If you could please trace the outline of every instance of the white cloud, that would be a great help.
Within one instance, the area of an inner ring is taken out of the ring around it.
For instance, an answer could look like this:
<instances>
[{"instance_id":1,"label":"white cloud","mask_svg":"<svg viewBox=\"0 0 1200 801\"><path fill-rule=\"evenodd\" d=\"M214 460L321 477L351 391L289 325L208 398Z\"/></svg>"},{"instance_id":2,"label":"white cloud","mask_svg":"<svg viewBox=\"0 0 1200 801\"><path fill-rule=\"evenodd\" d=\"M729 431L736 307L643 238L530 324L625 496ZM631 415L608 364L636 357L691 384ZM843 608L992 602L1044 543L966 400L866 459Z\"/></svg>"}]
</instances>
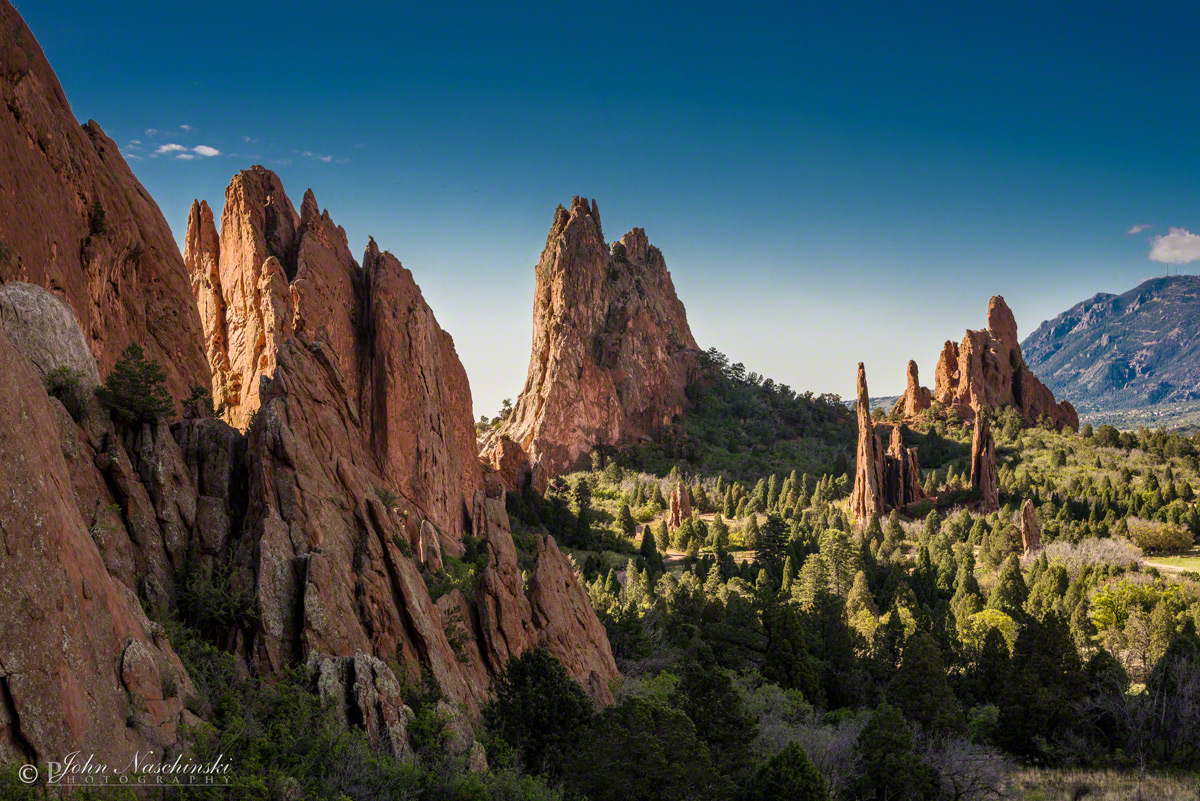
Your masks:
<instances>
[{"instance_id":1,"label":"white cloud","mask_svg":"<svg viewBox=\"0 0 1200 801\"><path fill-rule=\"evenodd\" d=\"M156 150L155 155L175 152L183 152L188 149L182 145L174 143L168 143L159 146Z\"/></svg>"},{"instance_id":2,"label":"white cloud","mask_svg":"<svg viewBox=\"0 0 1200 801\"><path fill-rule=\"evenodd\" d=\"M141 140L135 139L133 139L129 141L129 145L132 146L139 146L142 144Z\"/></svg>"},{"instance_id":3,"label":"white cloud","mask_svg":"<svg viewBox=\"0 0 1200 801\"><path fill-rule=\"evenodd\" d=\"M1140 224L1140 223L1131 226L1127 231L1127 234L1131 235L1135 235L1153 227L1153 224Z\"/></svg>"},{"instance_id":4,"label":"white cloud","mask_svg":"<svg viewBox=\"0 0 1200 801\"><path fill-rule=\"evenodd\" d=\"M190 132L192 129L191 125L182 124L178 127L182 130L186 132Z\"/></svg>"},{"instance_id":5,"label":"white cloud","mask_svg":"<svg viewBox=\"0 0 1200 801\"><path fill-rule=\"evenodd\" d=\"M213 147L205 145L199 145L192 148L192 152L201 156L210 157L220 155L220 151Z\"/></svg>"},{"instance_id":6,"label":"white cloud","mask_svg":"<svg viewBox=\"0 0 1200 801\"><path fill-rule=\"evenodd\" d=\"M181 160L192 160L197 157L189 153L180 153L174 158Z\"/></svg>"},{"instance_id":7,"label":"white cloud","mask_svg":"<svg viewBox=\"0 0 1200 801\"><path fill-rule=\"evenodd\" d=\"M1155 236L1151 238L1151 250L1149 256L1150 260L1168 264L1184 264L1200 260L1200 236L1182 228L1171 227L1167 235Z\"/></svg>"},{"instance_id":8,"label":"white cloud","mask_svg":"<svg viewBox=\"0 0 1200 801\"><path fill-rule=\"evenodd\" d=\"M301 153L303 156L327 163L333 162L336 159L331 155L325 155L317 154L311 151L306 150Z\"/></svg>"},{"instance_id":9,"label":"white cloud","mask_svg":"<svg viewBox=\"0 0 1200 801\"><path fill-rule=\"evenodd\" d=\"M153 128L149 128L144 131L146 136L150 136L151 137L155 136L159 133L158 129Z\"/></svg>"}]
</instances>

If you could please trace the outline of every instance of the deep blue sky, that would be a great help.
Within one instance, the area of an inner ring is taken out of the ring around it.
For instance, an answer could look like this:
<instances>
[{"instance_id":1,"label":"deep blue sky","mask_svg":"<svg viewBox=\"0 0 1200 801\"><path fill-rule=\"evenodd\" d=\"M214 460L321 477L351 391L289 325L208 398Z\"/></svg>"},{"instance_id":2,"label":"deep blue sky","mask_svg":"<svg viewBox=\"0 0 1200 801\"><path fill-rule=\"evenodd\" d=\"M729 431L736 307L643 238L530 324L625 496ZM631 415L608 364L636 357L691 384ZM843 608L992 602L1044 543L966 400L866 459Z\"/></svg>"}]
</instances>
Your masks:
<instances>
[{"instance_id":1,"label":"deep blue sky","mask_svg":"<svg viewBox=\"0 0 1200 801\"><path fill-rule=\"evenodd\" d=\"M117 142L181 239L191 198L204 196L218 211L233 172L259 162L278 171L296 202L310 185L360 255L369 233L411 268L444 328L452 333L471 380L477 413L490 413L523 385L529 354L533 270L555 207L577 193L596 198L610 239L638 224L662 248L698 341L796 388L852 394L855 362L866 361L874 395L901 391L906 359L915 357L928 384L941 343L983 323L988 296L1005 294L1025 336L1042 320L1099 291L1121 292L1165 268L1149 258L1152 237L1175 227L1200 231L1199 5L1000 3L762 5L543 3L506 7L440 3L81 2L25 1L18 4L63 83L78 119L95 118ZM1200 242L1180 233L1160 245L1178 261L1200 255ZM166 143L188 149L189 160L149 154Z\"/></svg>"}]
</instances>

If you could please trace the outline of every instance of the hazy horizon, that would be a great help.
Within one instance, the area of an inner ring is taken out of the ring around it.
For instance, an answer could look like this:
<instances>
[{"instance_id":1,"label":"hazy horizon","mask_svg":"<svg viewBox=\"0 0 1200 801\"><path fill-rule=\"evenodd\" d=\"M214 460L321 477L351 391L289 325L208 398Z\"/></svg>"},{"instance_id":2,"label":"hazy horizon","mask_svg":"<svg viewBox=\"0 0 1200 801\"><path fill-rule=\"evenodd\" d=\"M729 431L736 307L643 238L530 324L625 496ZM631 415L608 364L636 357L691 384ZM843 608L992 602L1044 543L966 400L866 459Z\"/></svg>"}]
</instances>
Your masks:
<instances>
[{"instance_id":1,"label":"hazy horizon","mask_svg":"<svg viewBox=\"0 0 1200 801\"><path fill-rule=\"evenodd\" d=\"M279 173L295 203L310 186L360 256L369 234L411 269L442 326L451 333L470 379L476 414L494 414L502 398L518 396L528 366L534 267L556 207L578 194L596 198L609 242L638 225L663 252L698 342L796 389L852 395L856 362L866 362L872 396L901 393L910 357L929 386L942 342L984 325L989 296L1005 295L1024 339L1042 321L1099 292L1121 293L1166 270L1187 272L1200 254L1200 204L1193 185L1200 159L1189 139L1200 110L1177 100L1189 89L1188 8L1165 20L1153 14L978 8L925 16L848 7L807 12L784 6L727 15L700 5L681 20L664 7L437 11L356 5L332 17L314 4L289 4L286 13L216 2L203 13L146 2L126 4L127 14L69 1L20 8L50 60L79 119L95 118L116 142L181 241L192 197L207 199L219 216L225 186L236 171L260 162ZM270 30L273 35L246 39L247 30Z\"/></svg>"}]
</instances>

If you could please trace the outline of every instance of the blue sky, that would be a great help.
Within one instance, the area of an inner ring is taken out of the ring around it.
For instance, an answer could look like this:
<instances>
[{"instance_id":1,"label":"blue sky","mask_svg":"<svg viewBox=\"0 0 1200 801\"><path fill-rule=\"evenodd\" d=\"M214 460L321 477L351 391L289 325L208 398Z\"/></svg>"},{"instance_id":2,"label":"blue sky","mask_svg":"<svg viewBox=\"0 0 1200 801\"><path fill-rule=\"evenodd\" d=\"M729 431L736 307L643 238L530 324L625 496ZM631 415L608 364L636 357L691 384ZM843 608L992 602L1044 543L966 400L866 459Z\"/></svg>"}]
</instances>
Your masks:
<instances>
[{"instance_id":1,"label":"blue sky","mask_svg":"<svg viewBox=\"0 0 1200 801\"><path fill-rule=\"evenodd\" d=\"M95 118L119 145L181 239L191 198L204 197L218 210L230 176L255 162L277 170L295 201L311 186L360 255L369 233L411 268L442 325L453 334L472 383L477 413L491 413L523 385L529 354L533 270L556 205L577 194L596 198L610 239L638 225L662 248L698 342L794 387L852 395L855 363L866 361L873 395L902 391L906 359L916 358L928 384L942 341L983 325L987 298L1004 294L1023 332L1097 291L1121 292L1167 268L1195 272L1200 258L1200 99L1195 39L1200 23L1198 4L727 4L434 4L266 2L26 2L18 6L44 48L80 120Z\"/></svg>"}]
</instances>

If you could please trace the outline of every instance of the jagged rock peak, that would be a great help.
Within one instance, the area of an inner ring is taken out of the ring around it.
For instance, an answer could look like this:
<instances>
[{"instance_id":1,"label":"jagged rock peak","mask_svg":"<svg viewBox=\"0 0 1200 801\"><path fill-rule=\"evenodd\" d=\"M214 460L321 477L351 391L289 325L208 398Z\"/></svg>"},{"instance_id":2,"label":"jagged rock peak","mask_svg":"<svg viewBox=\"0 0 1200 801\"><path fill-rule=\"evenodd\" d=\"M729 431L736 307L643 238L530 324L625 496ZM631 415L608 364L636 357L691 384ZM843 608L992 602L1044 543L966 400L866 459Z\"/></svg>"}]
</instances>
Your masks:
<instances>
[{"instance_id":1,"label":"jagged rock peak","mask_svg":"<svg viewBox=\"0 0 1200 801\"><path fill-rule=\"evenodd\" d=\"M909 360L907 368L907 381L905 393L898 399L892 410L892 414L907 418L915 417L931 406L931 394L928 388L921 386L919 382L918 367L914 360Z\"/></svg>"},{"instance_id":2,"label":"jagged rock peak","mask_svg":"<svg viewBox=\"0 0 1200 801\"><path fill-rule=\"evenodd\" d=\"M20 281L40 286L59 296L72 309L102 375L109 371L129 343L138 343L166 369L169 392L177 399L186 398L193 386L209 387L209 369L203 352L200 320L189 298L188 275L171 231L156 204L131 172L119 149L94 120L80 126L51 67L36 40L10 1L0 2L0 124L0 162L3 166L4 191L0 191L0 240L6 248L0 263L0 282Z\"/></svg>"},{"instance_id":3,"label":"jagged rock peak","mask_svg":"<svg viewBox=\"0 0 1200 801\"><path fill-rule=\"evenodd\" d=\"M1015 318L1002 296L993 296L989 303L987 329L967 331L960 345L947 341L938 362L935 378L934 398L942 404L956 409L965 419L972 420L978 411L991 411L1007 405L1016 406L1030 422L1037 422L1044 417L1048 418L1059 428L1078 429L1078 414L1068 401L1057 402L1052 393L1025 364L1018 339Z\"/></svg>"},{"instance_id":4,"label":"jagged rock peak","mask_svg":"<svg viewBox=\"0 0 1200 801\"><path fill-rule=\"evenodd\" d=\"M891 430L889 447L886 451L871 415L865 368L862 362L858 364L856 409L859 429L856 457L855 481L851 497L850 506L857 520L864 523L874 514L883 514L892 508L901 508L926 497L920 486L916 449L903 446L903 426L896 426Z\"/></svg>"},{"instance_id":5,"label":"jagged rock peak","mask_svg":"<svg viewBox=\"0 0 1200 801\"><path fill-rule=\"evenodd\" d=\"M576 195L568 209L558 206L544 250L537 266L533 319L533 347L525 386L507 422L484 438L482 449L485 460L496 463L492 453L505 435L521 448L546 477L573 469L597 446L619 446L657 433L685 409L687 384L695 377L698 350L663 256L638 227L610 246L604 240L597 203Z\"/></svg>"}]
</instances>

